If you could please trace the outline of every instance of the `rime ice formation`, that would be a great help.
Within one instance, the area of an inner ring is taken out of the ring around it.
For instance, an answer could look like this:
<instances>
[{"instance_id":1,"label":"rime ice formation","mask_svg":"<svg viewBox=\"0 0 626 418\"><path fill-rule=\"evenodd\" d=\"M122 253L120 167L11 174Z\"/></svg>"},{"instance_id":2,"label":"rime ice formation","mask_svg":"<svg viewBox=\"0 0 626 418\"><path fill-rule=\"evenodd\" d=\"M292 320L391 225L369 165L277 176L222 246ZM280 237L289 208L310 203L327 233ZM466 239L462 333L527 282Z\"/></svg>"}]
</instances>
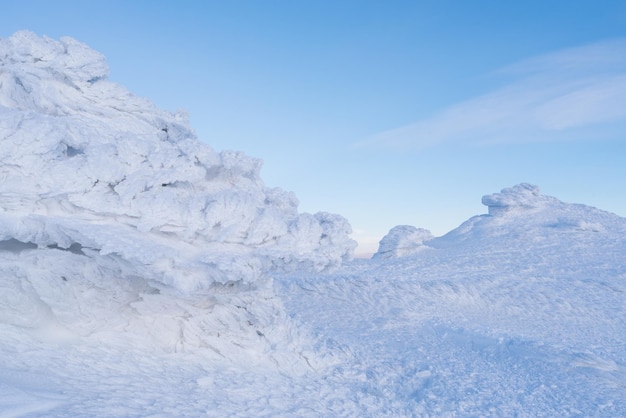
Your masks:
<instances>
[{"instance_id":1,"label":"rime ice formation","mask_svg":"<svg viewBox=\"0 0 626 418\"><path fill-rule=\"evenodd\" d=\"M261 162L237 152L217 152L197 140L184 115L165 112L107 79L108 67L103 56L74 39L64 38L58 41L23 31L0 42L0 240L14 240L43 247L82 248L85 253L114 254L131 263L138 263L151 271L155 279L188 291L230 281L254 282L264 271L294 267L321 270L350 258L356 243L349 238L350 226L344 218L329 213L298 214L298 201L292 193L264 187L259 175Z\"/></svg>"},{"instance_id":2,"label":"rime ice formation","mask_svg":"<svg viewBox=\"0 0 626 418\"><path fill-rule=\"evenodd\" d=\"M515 186L503 189L500 193L483 196L482 201L484 205L488 206L489 214L496 216L504 213L543 207L550 204L558 203L558 200L552 197L541 195L538 187L527 183L522 183Z\"/></svg>"},{"instance_id":3,"label":"rime ice formation","mask_svg":"<svg viewBox=\"0 0 626 418\"><path fill-rule=\"evenodd\" d=\"M538 186L523 183L503 190L499 193L483 196L482 203L487 206L489 214L471 218L456 229L431 243L435 246L450 242L471 241L475 243L480 240L508 237L511 241L520 240L524 237L538 242L542 241L555 240L555 245L560 243L561 234L570 234L576 231L604 232L608 231L617 236L626 231L624 219L614 214L585 205L565 203L554 197L540 194ZM583 234L582 239L592 238L596 239L600 237Z\"/></svg>"},{"instance_id":4,"label":"rime ice formation","mask_svg":"<svg viewBox=\"0 0 626 418\"><path fill-rule=\"evenodd\" d=\"M147 100L132 95L125 88L107 80L108 68L103 56L70 37L57 41L24 31L0 42L0 325L54 343L102 344L108 347L133 345L151 353L199 351L205 356L249 364L270 359L274 367L291 372L315 363L314 358L304 362L298 335L286 317L271 285L274 273L288 271L322 271L351 258L355 243L349 238L350 226L343 217L327 213L298 213L295 194L264 186L259 176L261 161L230 150L219 153L197 140L184 115L159 110Z\"/></svg>"},{"instance_id":5,"label":"rime ice formation","mask_svg":"<svg viewBox=\"0 0 626 418\"><path fill-rule=\"evenodd\" d=\"M391 229L388 234L383 237L379 244L379 248L373 259L398 257L412 254L423 249L428 248L424 242L434 238L431 232L428 230L408 225L400 225Z\"/></svg>"}]
</instances>

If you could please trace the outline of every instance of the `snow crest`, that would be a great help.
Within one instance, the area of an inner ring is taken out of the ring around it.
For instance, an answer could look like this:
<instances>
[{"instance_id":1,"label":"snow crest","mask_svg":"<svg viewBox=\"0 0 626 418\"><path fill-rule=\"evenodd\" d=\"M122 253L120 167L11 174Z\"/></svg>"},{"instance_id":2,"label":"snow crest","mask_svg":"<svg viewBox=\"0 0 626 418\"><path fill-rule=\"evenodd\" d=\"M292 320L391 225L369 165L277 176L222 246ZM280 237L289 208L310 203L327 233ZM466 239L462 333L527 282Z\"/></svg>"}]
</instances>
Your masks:
<instances>
[{"instance_id":1,"label":"snow crest","mask_svg":"<svg viewBox=\"0 0 626 418\"><path fill-rule=\"evenodd\" d=\"M58 41L23 31L0 41L0 187L0 240L15 240L40 247L85 248L103 255L113 254L148 267L157 280L186 291L191 291L230 281L253 282L272 269L304 268L319 271L351 258L356 243L348 237L352 229L344 218L326 213L298 214L298 201L293 193L265 187L259 175L261 161L233 151L216 152L209 146L198 141L183 112L171 113L158 109L150 101L132 95L123 87L107 80L108 68L105 58L82 43L67 37Z\"/></svg>"}]
</instances>

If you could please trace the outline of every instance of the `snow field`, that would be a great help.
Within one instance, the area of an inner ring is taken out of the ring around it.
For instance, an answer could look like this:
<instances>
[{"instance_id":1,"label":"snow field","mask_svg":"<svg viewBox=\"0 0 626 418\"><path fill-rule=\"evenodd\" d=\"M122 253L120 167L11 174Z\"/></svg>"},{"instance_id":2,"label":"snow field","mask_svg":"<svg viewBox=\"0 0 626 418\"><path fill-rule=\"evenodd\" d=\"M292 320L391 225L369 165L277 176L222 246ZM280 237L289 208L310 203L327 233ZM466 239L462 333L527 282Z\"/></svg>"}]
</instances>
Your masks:
<instances>
[{"instance_id":1,"label":"snow field","mask_svg":"<svg viewBox=\"0 0 626 418\"><path fill-rule=\"evenodd\" d=\"M295 194L264 186L259 175L262 162L235 151L216 152L197 140L183 113L169 114L106 79L109 71L103 56L69 37L57 41L22 31L0 43L0 417L74 416L139 417L257 416L286 417L554 416L626 417L626 220L608 212L542 195L536 185L520 184L482 198L489 213L472 218L441 238L409 225L392 228L373 260L350 260L354 246L348 221L338 215L298 213Z\"/></svg>"}]
</instances>

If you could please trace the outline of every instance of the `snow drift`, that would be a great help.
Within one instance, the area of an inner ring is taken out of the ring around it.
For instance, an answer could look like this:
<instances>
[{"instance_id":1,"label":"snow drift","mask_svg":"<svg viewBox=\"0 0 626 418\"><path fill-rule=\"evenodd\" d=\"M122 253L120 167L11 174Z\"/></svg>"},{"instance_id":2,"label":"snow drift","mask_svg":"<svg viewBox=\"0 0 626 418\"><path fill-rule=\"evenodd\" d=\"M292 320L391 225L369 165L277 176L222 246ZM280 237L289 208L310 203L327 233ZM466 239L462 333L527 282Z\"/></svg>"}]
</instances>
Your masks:
<instances>
[{"instance_id":1,"label":"snow drift","mask_svg":"<svg viewBox=\"0 0 626 418\"><path fill-rule=\"evenodd\" d=\"M261 161L232 150L218 153L197 140L184 115L159 110L147 100L134 96L124 88L107 80L108 68L104 57L76 40L65 38L57 41L28 32L19 32L9 38L0 40L0 142L0 240L15 240L40 247L79 248L102 255L114 253L123 259L149 268L157 280L190 291L229 281L254 282L264 271L294 267L318 270L337 265L350 258L355 244L348 236L351 231L348 222L340 216L326 213L298 214L298 200L292 193L265 187L259 176Z\"/></svg>"}]
</instances>

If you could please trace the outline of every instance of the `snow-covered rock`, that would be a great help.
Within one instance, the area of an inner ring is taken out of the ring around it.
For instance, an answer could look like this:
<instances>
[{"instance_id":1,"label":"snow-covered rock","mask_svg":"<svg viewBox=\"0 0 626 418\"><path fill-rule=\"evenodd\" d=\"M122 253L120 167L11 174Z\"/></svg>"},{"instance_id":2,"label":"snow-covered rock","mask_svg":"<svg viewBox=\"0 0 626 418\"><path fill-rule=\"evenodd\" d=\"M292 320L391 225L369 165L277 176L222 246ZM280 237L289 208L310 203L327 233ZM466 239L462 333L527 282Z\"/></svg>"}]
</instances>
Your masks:
<instances>
[{"instance_id":1,"label":"snow-covered rock","mask_svg":"<svg viewBox=\"0 0 626 418\"><path fill-rule=\"evenodd\" d=\"M22 31L0 42L0 239L68 249L71 245L94 250L100 254L116 254L125 260L145 265L156 279L186 291L209 287L212 283L234 281L252 282L271 269L303 268L321 270L351 258L356 243L349 238L351 226L341 216L322 213L314 215L297 213L298 202L293 193L265 187L259 175L261 161L233 151L216 152L198 140L183 113L174 114L158 109L148 100L134 96L123 87L107 80L108 66L102 55L74 39L64 37L59 41Z\"/></svg>"},{"instance_id":2,"label":"snow-covered rock","mask_svg":"<svg viewBox=\"0 0 626 418\"><path fill-rule=\"evenodd\" d=\"M392 228L387 235L380 240L378 252L373 255L373 259L379 259L398 257L413 254L426 248L428 248L425 242L433 238L432 233L428 230L408 225L399 225Z\"/></svg>"},{"instance_id":3,"label":"snow-covered rock","mask_svg":"<svg viewBox=\"0 0 626 418\"><path fill-rule=\"evenodd\" d=\"M557 203L559 201L553 197L545 196L541 195L538 187L527 183L522 183L512 187L504 189L499 193L483 196L482 203L488 207L489 214L495 216L501 215L509 212L522 211L535 208L539 208L548 205Z\"/></svg>"},{"instance_id":4,"label":"snow-covered rock","mask_svg":"<svg viewBox=\"0 0 626 418\"><path fill-rule=\"evenodd\" d=\"M300 356L305 347L274 294L272 278L275 273L295 270L317 272L334 267L351 258L356 244L349 236L352 228L344 217L323 212L315 214L298 213L298 201L293 193L265 186L260 177L261 161L234 151L217 152L197 139L184 114L164 111L107 79L109 70L104 56L76 40L64 37L59 41L24 31L0 41L0 331L4 342L13 331L21 342L27 337L53 344L71 344L134 347L153 353L200 351L201 356L236 363L270 362L273 368L290 373L316 363L313 355L306 361Z\"/></svg>"}]
</instances>

